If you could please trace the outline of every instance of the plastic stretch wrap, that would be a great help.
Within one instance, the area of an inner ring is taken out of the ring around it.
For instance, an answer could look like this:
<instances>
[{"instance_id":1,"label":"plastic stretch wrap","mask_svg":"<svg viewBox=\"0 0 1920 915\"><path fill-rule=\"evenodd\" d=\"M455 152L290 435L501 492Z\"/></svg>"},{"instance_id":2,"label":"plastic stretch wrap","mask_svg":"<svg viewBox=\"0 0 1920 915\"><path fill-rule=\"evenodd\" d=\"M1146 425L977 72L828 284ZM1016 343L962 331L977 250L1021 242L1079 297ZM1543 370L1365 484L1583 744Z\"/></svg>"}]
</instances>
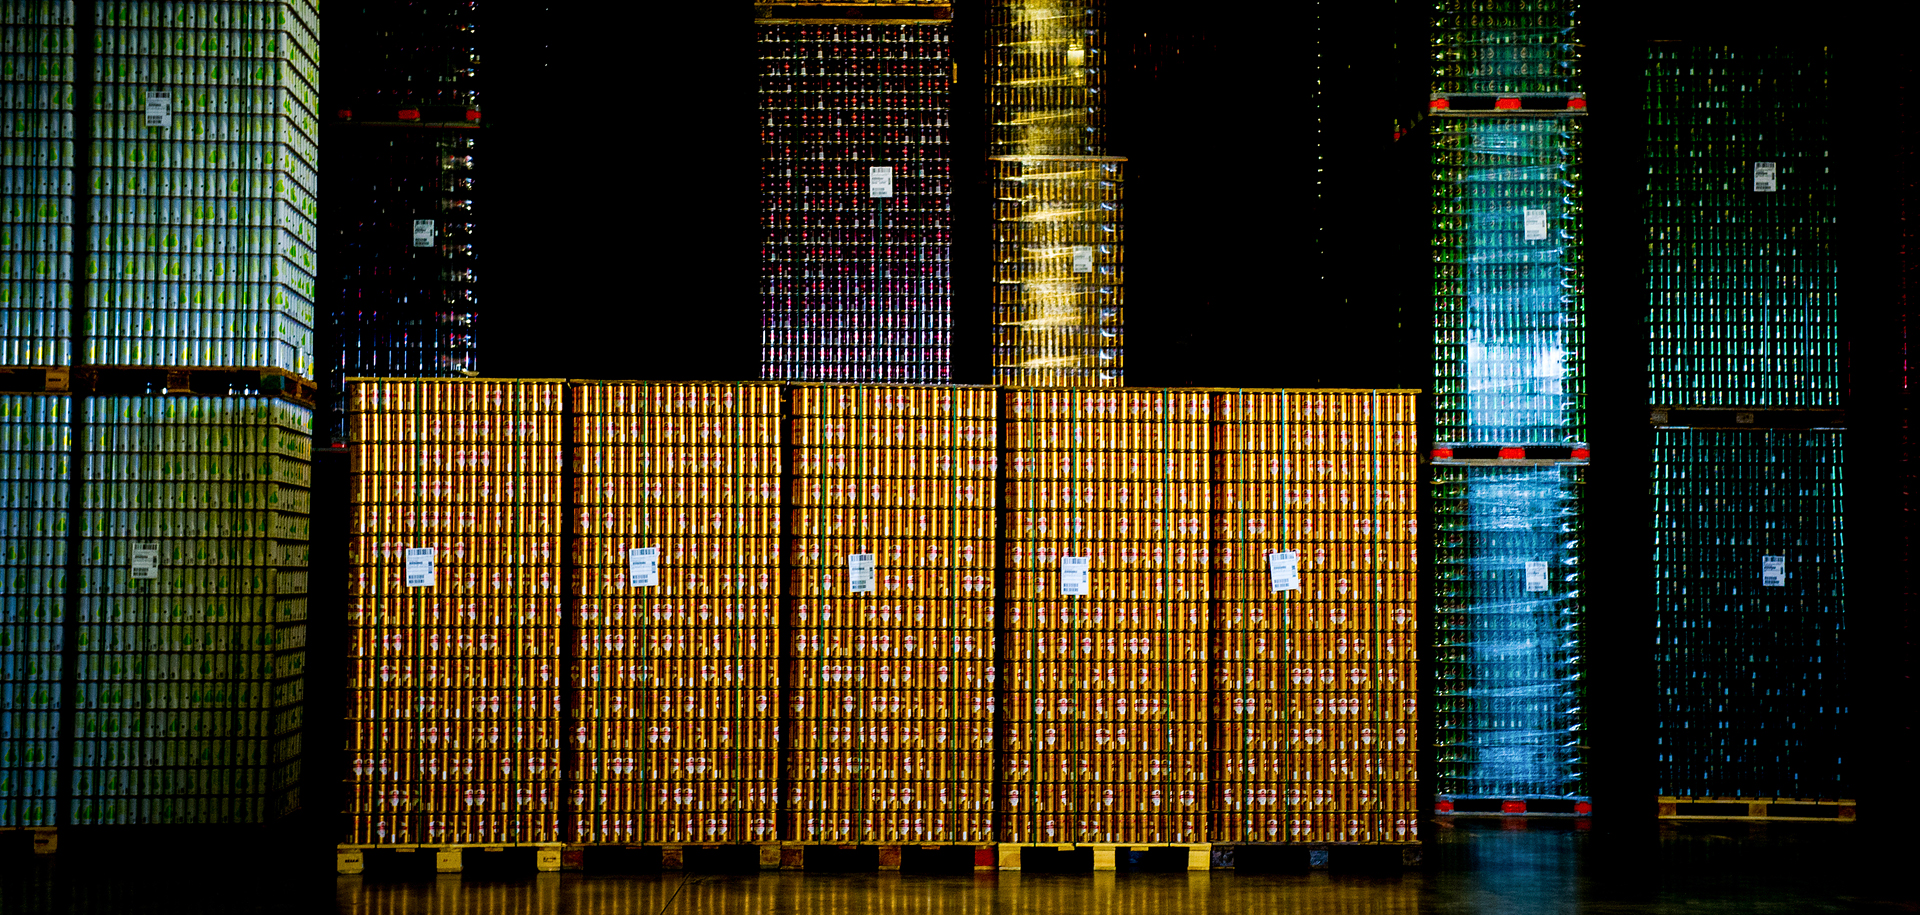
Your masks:
<instances>
[{"instance_id":1,"label":"plastic stretch wrap","mask_svg":"<svg viewBox=\"0 0 1920 915\"><path fill-rule=\"evenodd\" d=\"M989 0L987 15L988 150L990 156L1097 156L1106 154L1106 95L1110 83L1106 62L1107 37L1105 0Z\"/></svg>"},{"instance_id":2,"label":"plastic stretch wrap","mask_svg":"<svg viewBox=\"0 0 1920 915\"><path fill-rule=\"evenodd\" d=\"M1582 590L1579 563L1582 547L1581 493L1584 467L1516 468L1440 467L1434 468L1437 562L1435 745L1439 796L1560 798L1584 796L1585 739L1581 729Z\"/></svg>"},{"instance_id":3,"label":"plastic stretch wrap","mask_svg":"<svg viewBox=\"0 0 1920 915\"><path fill-rule=\"evenodd\" d=\"M994 369L996 381L1004 384L1118 387L1124 383L1124 161L1112 159L995 159L989 164L995 198L994 293Z\"/></svg>"},{"instance_id":4,"label":"plastic stretch wrap","mask_svg":"<svg viewBox=\"0 0 1920 915\"><path fill-rule=\"evenodd\" d=\"M1582 241L1581 120L1571 118L1504 120L1477 118L1435 120L1436 193L1435 197L1436 442L1452 443L1557 444L1586 441Z\"/></svg>"}]
</instances>

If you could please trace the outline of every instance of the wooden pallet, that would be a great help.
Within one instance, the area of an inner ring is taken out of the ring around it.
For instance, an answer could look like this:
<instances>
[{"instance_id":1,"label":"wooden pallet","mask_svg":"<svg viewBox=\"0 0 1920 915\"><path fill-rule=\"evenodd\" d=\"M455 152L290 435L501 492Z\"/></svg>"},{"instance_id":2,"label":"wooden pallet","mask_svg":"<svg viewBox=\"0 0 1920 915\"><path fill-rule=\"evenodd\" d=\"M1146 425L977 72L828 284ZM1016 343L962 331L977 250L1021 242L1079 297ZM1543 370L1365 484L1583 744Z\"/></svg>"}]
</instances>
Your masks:
<instances>
[{"instance_id":1,"label":"wooden pallet","mask_svg":"<svg viewBox=\"0 0 1920 915\"><path fill-rule=\"evenodd\" d=\"M901 870L904 849L911 848L929 850L964 848L972 850L975 870L995 871L994 845L990 843L950 843L860 844L820 843L782 843L779 847L779 869L800 870L805 868L807 848L813 847L852 850L869 847L875 848L878 870Z\"/></svg>"},{"instance_id":2,"label":"wooden pallet","mask_svg":"<svg viewBox=\"0 0 1920 915\"><path fill-rule=\"evenodd\" d=\"M212 367L85 366L81 367L0 367L0 392L28 393L115 394L180 394L225 395L234 388L255 390L265 395L278 396L311 408L317 401L318 389L314 382L278 368Z\"/></svg>"},{"instance_id":3,"label":"wooden pallet","mask_svg":"<svg viewBox=\"0 0 1920 915\"><path fill-rule=\"evenodd\" d=\"M1123 850L1146 850L1152 848L1179 848L1187 850L1187 871L1208 871L1212 865L1212 844L1188 843L1067 843L1003 843L998 845L998 870L1018 870L1022 868L1021 849L1028 848L1056 849L1066 851L1086 848L1092 851L1094 871L1117 871L1116 854Z\"/></svg>"},{"instance_id":4,"label":"wooden pallet","mask_svg":"<svg viewBox=\"0 0 1920 915\"><path fill-rule=\"evenodd\" d=\"M661 870L683 870L685 866L685 849L690 848L718 848L724 846L710 845L661 845ZM774 843L755 843L758 853L759 866L762 870L779 869L782 865L782 846Z\"/></svg>"},{"instance_id":5,"label":"wooden pallet","mask_svg":"<svg viewBox=\"0 0 1920 915\"><path fill-rule=\"evenodd\" d=\"M1857 801L1850 799L1731 798L1684 798L1663 796L1658 799L1658 818L1669 820L1815 821L1836 822L1853 822L1856 818Z\"/></svg>"},{"instance_id":6,"label":"wooden pallet","mask_svg":"<svg viewBox=\"0 0 1920 915\"><path fill-rule=\"evenodd\" d=\"M494 852L504 851L510 848L532 848L536 850L536 870L546 872L561 870L562 845L557 843L510 843L506 844L392 845L339 845L336 851L336 872L342 875L363 874L365 867L365 854L370 851L405 853L434 852L436 873L460 873L464 866L464 850L471 849Z\"/></svg>"},{"instance_id":7,"label":"wooden pallet","mask_svg":"<svg viewBox=\"0 0 1920 915\"><path fill-rule=\"evenodd\" d=\"M32 837L31 841L33 854L54 854L57 850L57 831L54 827L38 826L8 826L0 828L0 832L32 832Z\"/></svg>"},{"instance_id":8,"label":"wooden pallet","mask_svg":"<svg viewBox=\"0 0 1920 915\"><path fill-rule=\"evenodd\" d=\"M757 848L760 869L778 869L780 865L780 843L746 843L737 845L640 843L597 843L592 844L570 844L563 846L560 852L560 869L566 871L587 871L587 854L595 850L610 850L634 852L656 852L659 856L660 870L684 870L687 849Z\"/></svg>"},{"instance_id":9,"label":"wooden pallet","mask_svg":"<svg viewBox=\"0 0 1920 915\"><path fill-rule=\"evenodd\" d=\"M1536 817L1585 817L1593 815L1590 801L1574 799L1542 799L1479 797L1441 797L1436 800L1434 815L1442 817L1511 817L1515 816Z\"/></svg>"},{"instance_id":10,"label":"wooden pallet","mask_svg":"<svg viewBox=\"0 0 1920 915\"><path fill-rule=\"evenodd\" d=\"M1400 866L1405 867L1416 867L1422 864L1424 849L1422 845L1410 843L1382 844L1378 845L1326 843L1273 843L1236 842L1232 843L1216 843L1211 850L1212 866L1216 869L1236 869L1241 849L1279 849L1307 853L1309 867L1316 869L1329 867L1335 854L1337 849L1398 849Z\"/></svg>"}]
</instances>

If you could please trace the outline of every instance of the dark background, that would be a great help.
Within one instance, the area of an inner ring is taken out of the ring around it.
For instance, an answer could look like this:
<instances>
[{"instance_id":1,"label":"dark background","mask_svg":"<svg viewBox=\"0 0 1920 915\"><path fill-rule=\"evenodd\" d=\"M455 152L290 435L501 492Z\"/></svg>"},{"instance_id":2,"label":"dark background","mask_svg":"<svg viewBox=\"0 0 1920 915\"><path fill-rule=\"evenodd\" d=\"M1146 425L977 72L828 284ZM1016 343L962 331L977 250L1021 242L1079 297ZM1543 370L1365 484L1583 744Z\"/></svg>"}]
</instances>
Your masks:
<instances>
[{"instance_id":1,"label":"dark background","mask_svg":"<svg viewBox=\"0 0 1920 915\"><path fill-rule=\"evenodd\" d=\"M1127 156L1127 381L1134 386L1431 386L1428 222L1426 5L1385 0L1314 5L1319 22L1283 7L1226 8L1109 0L1113 154ZM495 8L484 21L485 137L477 215L483 228L479 370L486 376L673 380L758 378L758 154L753 28L746 13L703 3L548 7L528 2ZM1911 149L1903 143L1910 64L1891 29L1833 20L1783 20L1640 1L1589 7L1582 34L1590 110L1585 146L1592 460L1589 479L1590 781L1598 831L1624 836L1623 868L1652 823L1652 682L1644 306L1644 242L1639 228L1641 55L1649 39L1830 43L1837 49L1833 91L1849 354L1849 570L1854 741L1845 751L1866 829L1888 824L1915 770L1909 618L1902 601L1905 473L1901 218ZM983 128L980 4L955 9L954 381L990 382ZM313 629L309 815L341 809L323 747L342 745L330 729L344 649ZM321 461L315 490L345 493L345 467ZM351 66L353 34L329 32L329 62ZM339 531L316 509L315 542L343 542ZM316 581L345 581L327 571L316 557Z\"/></svg>"}]
</instances>

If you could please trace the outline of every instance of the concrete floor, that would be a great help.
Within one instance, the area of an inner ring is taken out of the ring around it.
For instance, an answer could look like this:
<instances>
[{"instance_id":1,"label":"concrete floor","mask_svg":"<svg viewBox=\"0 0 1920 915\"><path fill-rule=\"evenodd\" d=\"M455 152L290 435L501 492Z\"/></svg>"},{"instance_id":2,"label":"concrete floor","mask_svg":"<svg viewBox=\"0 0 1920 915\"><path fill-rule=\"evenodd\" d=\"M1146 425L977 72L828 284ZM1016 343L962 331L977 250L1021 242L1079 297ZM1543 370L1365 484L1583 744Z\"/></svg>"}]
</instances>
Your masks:
<instances>
[{"instance_id":1,"label":"concrete floor","mask_svg":"<svg viewBox=\"0 0 1920 915\"><path fill-rule=\"evenodd\" d=\"M0 911L8 915L335 912L345 915L558 915L865 913L877 915L1033 915L1060 913L1221 913L1225 915L1397 915L1471 913L1717 913L1920 912L1920 874L1911 837L1884 839L1856 824L1692 824L1631 842L1597 836L1564 822L1524 824L1468 820L1439 832L1423 868L1393 874L1211 872L1063 874L1006 872L951 876L777 872L737 875L686 873L604 876L561 873L489 879L473 873L405 879L331 876L310 855L278 853L273 848L169 849L165 853L7 861L0 865Z\"/></svg>"}]
</instances>

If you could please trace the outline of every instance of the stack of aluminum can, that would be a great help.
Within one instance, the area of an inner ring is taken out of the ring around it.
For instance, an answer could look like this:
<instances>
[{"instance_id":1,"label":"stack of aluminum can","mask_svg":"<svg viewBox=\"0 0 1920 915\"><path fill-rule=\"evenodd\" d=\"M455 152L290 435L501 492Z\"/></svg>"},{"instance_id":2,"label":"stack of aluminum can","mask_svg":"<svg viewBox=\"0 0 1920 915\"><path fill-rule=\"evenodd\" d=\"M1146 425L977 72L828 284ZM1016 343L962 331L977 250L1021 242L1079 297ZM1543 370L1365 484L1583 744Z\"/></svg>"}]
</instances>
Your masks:
<instances>
[{"instance_id":1,"label":"stack of aluminum can","mask_svg":"<svg viewBox=\"0 0 1920 915\"><path fill-rule=\"evenodd\" d=\"M74 20L72 3L44 1L9 3L5 45L0 47L0 115L10 128L0 140L0 173L4 173L4 188L0 192L0 365L66 366L71 360L74 147L73 139Z\"/></svg>"},{"instance_id":2,"label":"stack of aluminum can","mask_svg":"<svg viewBox=\"0 0 1920 915\"><path fill-rule=\"evenodd\" d=\"M792 404L794 460L791 525L793 690L791 703L790 840L817 843L992 842L996 490L999 392L989 388L795 387Z\"/></svg>"},{"instance_id":3,"label":"stack of aluminum can","mask_svg":"<svg viewBox=\"0 0 1920 915\"><path fill-rule=\"evenodd\" d=\"M950 378L952 334L950 126L948 122L953 61L950 24L943 20L870 22L861 9L855 18L756 23L760 76L762 252L761 256L762 378L814 381L941 382ZM946 13L946 7L930 5L891 9L901 18ZM839 12L831 6L807 6L807 14L827 17Z\"/></svg>"},{"instance_id":4,"label":"stack of aluminum can","mask_svg":"<svg viewBox=\"0 0 1920 915\"><path fill-rule=\"evenodd\" d=\"M1182 391L1012 390L1005 393L1003 562L1007 676L1002 742L1004 842L1194 843L1207 841L1208 751L1210 457L1208 394Z\"/></svg>"},{"instance_id":5,"label":"stack of aluminum can","mask_svg":"<svg viewBox=\"0 0 1920 915\"><path fill-rule=\"evenodd\" d=\"M0 826L55 826L60 717L69 704L61 702L61 656L67 587L67 574L72 400L66 395L0 395L0 555L6 567L0 574L0 723Z\"/></svg>"},{"instance_id":6,"label":"stack of aluminum can","mask_svg":"<svg viewBox=\"0 0 1920 915\"><path fill-rule=\"evenodd\" d=\"M1436 679L1437 726L1433 735L1439 810L1465 800L1509 810L1539 801L1576 813L1587 803L1585 717L1585 602L1580 574L1587 438L1583 130L1585 114L1576 0L1452 0L1434 6L1435 61L1432 110L1435 419L1432 482L1436 509L1435 638L1450 646Z\"/></svg>"},{"instance_id":7,"label":"stack of aluminum can","mask_svg":"<svg viewBox=\"0 0 1920 915\"><path fill-rule=\"evenodd\" d=\"M99 364L175 366L270 366L312 378L317 229L318 8L311 0L206 4L99 3L95 26L96 84L92 122L94 218L88 362Z\"/></svg>"},{"instance_id":8,"label":"stack of aluminum can","mask_svg":"<svg viewBox=\"0 0 1920 915\"><path fill-rule=\"evenodd\" d=\"M1118 387L1124 384L1124 158L1108 155L1108 105L1112 76L1105 0L995 0L987 4L988 176L994 196L993 302L994 306L993 377L997 383L1028 386Z\"/></svg>"},{"instance_id":9,"label":"stack of aluminum can","mask_svg":"<svg viewBox=\"0 0 1920 915\"><path fill-rule=\"evenodd\" d=\"M71 824L260 822L297 808L300 769L313 419L311 407L269 397L99 396L85 398L84 497L80 506L79 661L74 676Z\"/></svg>"},{"instance_id":10,"label":"stack of aluminum can","mask_svg":"<svg viewBox=\"0 0 1920 915\"><path fill-rule=\"evenodd\" d=\"M1417 842L1417 616L1416 429L1411 392L1353 391L1288 391L1214 395L1214 529L1215 815L1214 842L1409 843Z\"/></svg>"},{"instance_id":11,"label":"stack of aluminum can","mask_svg":"<svg viewBox=\"0 0 1920 915\"><path fill-rule=\"evenodd\" d=\"M574 385L574 619L578 640L572 676L574 719L567 724L574 749L571 841L590 844L767 842L775 839L776 747L779 712L779 639L782 466L781 389L775 384L586 384Z\"/></svg>"},{"instance_id":12,"label":"stack of aluminum can","mask_svg":"<svg viewBox=\"0 0 1920 915\"><path fill-rule=\"evenodd\" d=\"M349 384L354 449L349 596L351 672L348 688L350 842L361 844L518 844L561 841L563 662L561 384L544 381L366 380Z\"/></svg>"}]
</instances>

